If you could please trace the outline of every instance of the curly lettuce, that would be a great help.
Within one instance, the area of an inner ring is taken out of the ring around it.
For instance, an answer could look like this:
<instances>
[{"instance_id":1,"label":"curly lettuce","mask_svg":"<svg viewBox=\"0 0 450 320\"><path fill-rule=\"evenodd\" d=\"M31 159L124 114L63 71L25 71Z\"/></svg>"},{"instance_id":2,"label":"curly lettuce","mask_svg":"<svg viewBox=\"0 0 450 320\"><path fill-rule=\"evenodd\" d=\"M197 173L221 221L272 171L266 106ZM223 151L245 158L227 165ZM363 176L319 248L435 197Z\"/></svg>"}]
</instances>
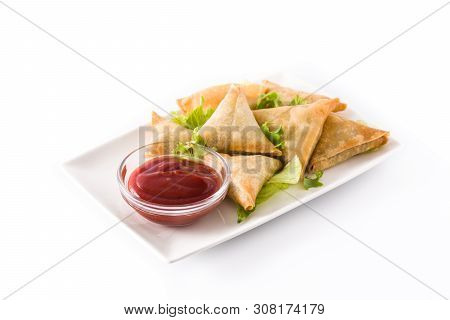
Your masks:
<instances>
[{"instance_id":1,"label":"curly lettuce","mask_svg":"<svg viewBox=\"0 0 450 320\"><path fill-rule=\"evenodd\" d=\"M304 188L307 190L311 188L315 188L323 186L323 183L319 181L320 179L323 175L323 171L316 171L315 173L310 176L305 177L303 181Z\"/></svg>"},{"instance_id":2,"label":"curly lettuce","mask_svg":"<svg viewBox=\"0 0 450 320\"><path fill-rule=\"evenodd\" d=\"M194 130L195 128L199 128L203 126L210 117L211 117L215 110L210 108L206 109L203 108L204 103L204 99L202 96L201 100L201 104L186 114L184 114L177 112L172 112L172 121L188 129Z\"/></svg>"},{"instance_id":3,"label":"curly lettuce","mask_svg":"<svg viewBox=\"0 0 450 320\"><path fill-rule=\"evenodd\" d=\"M292 99L289 105L292 106L300 105L305 104L307 104L308 103L306 98L301 97L297 95L297 96Z\"/></svg>"},{"instance_id":4,"label":"curly lettuce","mask_svg":"<svg viewBox=\"0 0 450 320\"><path fill-rule=\"evenodd\" d=\"M257 101L256 108L257 109L273 108L278 107L282 105L282 102L277 92L268 92L270 93L260 95Z\"/></svg>"},{"instance_id":5,"label":"curly lettuce","mask_svg":"<svg viewBox=\"0 0 450 320\"><path fill-rule=\"evenodd\" d=\"M269 127L268 122L264 122L260 127L263 132L267 138L271 141L274 146L280 150L284 148L283 133L282 127L280 126L272 132Z\"/></svg>"},{"instance_id":6,"label":"curly lettuce","mask_svg":"<svg viewBox=\"0 0 450 320\"><path fill-rule=\"evenodd\" d=\"M193 131L190 141L184 143L180 141L174 149L173 153L178 155L192 157L200 159L204 158L205 152L204 147L205 143L202 137L198 133L199 129L197 126Z\"/></svg>"}]
</instances>

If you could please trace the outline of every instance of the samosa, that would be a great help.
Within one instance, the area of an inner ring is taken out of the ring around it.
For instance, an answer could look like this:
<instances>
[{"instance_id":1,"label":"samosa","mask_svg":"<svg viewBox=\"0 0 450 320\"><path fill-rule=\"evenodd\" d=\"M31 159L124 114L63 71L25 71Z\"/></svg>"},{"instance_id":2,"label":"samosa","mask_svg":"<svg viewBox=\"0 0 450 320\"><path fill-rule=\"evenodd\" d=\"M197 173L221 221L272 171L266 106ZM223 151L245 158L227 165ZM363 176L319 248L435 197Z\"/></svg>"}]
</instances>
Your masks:
<instances>
[{"instance_id":1,"label":"samosa","mask_svg":"<svg viewBox=\"0 0 450 320\"><path fill-rule=\"evenodd\" d=\"M331 114L325 122L322 135L311 158L308 167L308 171L313 172L327 169L356 155L379 147L388 141L389 132L369 127L358 122L346 119L335 114Z\"/></svg>"},{"instance_id":2,"label":"samosa","mask_svg":"<svg viewBox=\"0 0 450 320\"><path fill-rule=\"evenodd\" d=\"M256 120L260 125L265 123L269 126L270 130L276 130L281 126L283 133L282 139L284 140L283 157L285 162L290 161L297 154L302 166L302 178L308 162L321 135L323 126L328 116L340 101L337 99L321 99L311 104L296 106L287 106L267 109L255 110L253 112Z\"/></svg>"},{"instance_id":3,"label":"samosa","mask_svg":"<svg viewBox=\"0 0 450 320\"><path fill-rule=\"evenodd\" d=\"M263 154L275 156L281 156L281 151L274 146L266 137L256 121L249 106L242 87L232 85L226 95L217 108L214 113L202 127L199 131L199 134L204 140L207 146L215 147L219 152L229 153L250 154Z\"/></svg>"}]
</instances>

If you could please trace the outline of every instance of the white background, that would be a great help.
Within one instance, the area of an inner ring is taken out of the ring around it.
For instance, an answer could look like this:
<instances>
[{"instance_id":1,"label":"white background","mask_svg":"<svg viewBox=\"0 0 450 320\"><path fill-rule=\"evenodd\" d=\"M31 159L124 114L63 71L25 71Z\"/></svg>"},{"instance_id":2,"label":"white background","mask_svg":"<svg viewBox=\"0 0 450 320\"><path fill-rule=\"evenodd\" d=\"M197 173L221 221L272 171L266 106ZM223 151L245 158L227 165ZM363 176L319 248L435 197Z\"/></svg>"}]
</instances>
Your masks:
<instances>
[{"instance_id":1,"label":"white background","mask_svg":"<svg viewBox=\"0 0 450 320\"><path fill-rule=\"evenodd\" d=\"M225 79L239 81L252 72L273 72L287 69L319 87L442 5L442 1L402 2L322 1L259 1L255 3L199 1L5 1L13 8L146 96L169 110L175 107L174 98L187 94L196 82L218 83ZM63 162L146 121L152 109L151 104L0 4L0 179L0 295L4 297L107 228L116 221L68 179L60 169ZM339 97L365 116L365 120L383 124L403 146L392 158L369 172L310 203L312 207L446 297L450 297L450 201L448 183L450 176L450 105L449 101L450 9L449 5L327 86L326 92ZM171 265L163 263L120 226L112 230L12 296L9 300L57 298L78 299L269 299L273 298L314 299L443 299L438 295L306 208L300 207L268 224L208 251Z\"/></svg>"}]
</instances>

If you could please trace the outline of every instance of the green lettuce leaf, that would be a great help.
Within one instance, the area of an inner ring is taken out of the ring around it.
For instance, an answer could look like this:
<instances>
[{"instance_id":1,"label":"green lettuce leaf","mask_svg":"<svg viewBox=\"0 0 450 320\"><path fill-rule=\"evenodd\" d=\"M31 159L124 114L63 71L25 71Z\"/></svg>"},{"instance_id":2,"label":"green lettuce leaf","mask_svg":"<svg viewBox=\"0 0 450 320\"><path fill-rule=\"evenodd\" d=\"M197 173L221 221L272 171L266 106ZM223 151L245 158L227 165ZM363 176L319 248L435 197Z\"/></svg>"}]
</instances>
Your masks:
<instances>
[{"instance_id":1,"label":"green lettuce leaf","mask_svg":"<svg viewBox=\"0 0 450 320\"><path fill-rule=\"evenodd\" d=\"M266 94L261 94L257 100L256 109L261 109L279 107L282 103L277 92L270 92Z\"/></svg>"},{"instance_id":2,"label":"green lettuce leaf","mask_svg":"<svg viewBox=\"0 0 450 320\"><path fill-rule=\"evenodd\" d=\"M301 97L297 95L294 99L291 100L290 105L291 106L306 104L307 104L307 100L306 99Z\"/></svg>"},{"instance_id":3,"label":"green lettuce leaf","mask_svg":"<svg viewBox=\"0 0 450 320\"><path fill-rule=\"evenodd\" d=\"M205 146L205 142L198 132L200 127L195 127L191 136L191 140L185 143L179 142L173 151L173 153L183 156L193 157L196 158L201 159L204 157L205 153L203 146Z\"/></svg>"},{"instance_id":4,"label":"green lettuce leaf","mask_svg":"<svg viewBox=\"0 0 450 320\"><path fill-rule=\"evenodd\" d=\"M196 127L195 129L194 127L191 137L191 143L199 144L204 146L206 145L203 138L201 137L199 133L200 127Z\"/></svg>"},{"instance_id":5,"label":"green lettuce leaf","mask_svg":"<svg viewBox=\"0 0 450 320\"><path fill-rule=\"evenodd\" d=\"M295 156L283 169L282 171L275 175L268 181L264 185L258 194L255 203L255 208L251 210L246 210L239 206L237 211L238 223L240 223L249 217L258 205L267 200L275 194L281 190L287 189L291 184L297 184L300 179L302 166L298 157L299 156Z\"/></svg>"},{"instance_id":6,"label":"green lettuce leaf","mask_svg":"<svg viewBox=\"0 0 450 320\"><path fill-rule=\"evenodd\" d=\"M263 132L268 139L273 143L276 148L280 149L280 150L284 148L283 133L282 127L281 126L277 129L273 131L270 131L268 124L268 122L264 122L260 127Z\"/></svg>"},{"instance_id":7,"label":"green lettuce leaf","mask_svg":"<svg viewBox=\"0 0 450 320\"><path fill-rule=\"evenodd\" d=\"M289 184L297 184L299 181L301 176L302 166L300 161L297 155L295 155L293 159L284 167L282 171L274 175L266 184L274 184L278 183Z\"/></svg>"},{"instance_id":8,"label":"green lettuce leaf","mask_svg":"<svg viewBox=\"0 0 450 320\"><path fill-rule=\"evenodd\" d=\"M323 186L323 183L319 181L320 179L323 175L323 171L318 171L313 174L313 175L308 177L304 177L304 182L303 180L304 188L307 190L311 188L315 188Z\"/></svg>"},{"instance_id":9,"label":"green lettuce leaf","mask_svg":"<svg viewBox=\"0 0 450 320\"><path fill-rule=\"evenodd\" d=\"M190 142L186 142L186 143L179 142L177 146L175 147L174 152L174 153L181 156L185 156L199 159L203 159L204 155L205 155L205 151L202 145Z\"/></svg>"},{"instance_id":10,"label":"green lettuce leaf","mask_svg":"<svg viewBox=\"0 0 450 320\"><path fill-rule=\"evenodd\" d=\"M202 96L201 100L201 104L188 113L186 114L182 114L178 112L172 112L172 121L184 127L192 130L202 127L210 117L211 117L215 110L210 108L205 110L203 107L204 102L204 98Z\"/></svg>"}]
</instances>

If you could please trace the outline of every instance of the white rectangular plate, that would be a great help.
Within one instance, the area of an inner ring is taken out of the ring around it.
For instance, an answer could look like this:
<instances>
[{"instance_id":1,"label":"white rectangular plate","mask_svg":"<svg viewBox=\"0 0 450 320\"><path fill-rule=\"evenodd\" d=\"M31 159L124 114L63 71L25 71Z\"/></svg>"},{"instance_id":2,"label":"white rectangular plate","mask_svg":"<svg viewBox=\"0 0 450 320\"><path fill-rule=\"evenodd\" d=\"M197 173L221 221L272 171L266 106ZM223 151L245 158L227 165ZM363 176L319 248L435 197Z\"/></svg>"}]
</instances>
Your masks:
<instances>
[{"instance_id":1,"label":"white rectangular plate","mask_svg":"<svg viewBox=\"0 0 450 320\"><path fill-rule=\"evenodd\" d=\"M123 222L130 230L147 244L160 256L168 262L173 262L226 241L265 223L339 186L370 169L387 158L399 145L392 137L388 143L377 151L359 155L326 171L322 179L324 186L306 191L300 185L287 188L288 193L280 192L266 202L260 205L248 220L240 224L236 223L236 207L231 200L227 199L220 205L218 209L191 226L178 228L165 227L151 223L137 214L132 215ZM103 206L120 220L134 211L125 203L120 195L116 179L116 171L122 159L131 151L139 146L139 128L136 129L66 163L65 168L72 177ZM354 112L348 110L340 114L355 119L359 119ZM281 81L272 77L271 80Z\"/></svg>"}]
</instances>

